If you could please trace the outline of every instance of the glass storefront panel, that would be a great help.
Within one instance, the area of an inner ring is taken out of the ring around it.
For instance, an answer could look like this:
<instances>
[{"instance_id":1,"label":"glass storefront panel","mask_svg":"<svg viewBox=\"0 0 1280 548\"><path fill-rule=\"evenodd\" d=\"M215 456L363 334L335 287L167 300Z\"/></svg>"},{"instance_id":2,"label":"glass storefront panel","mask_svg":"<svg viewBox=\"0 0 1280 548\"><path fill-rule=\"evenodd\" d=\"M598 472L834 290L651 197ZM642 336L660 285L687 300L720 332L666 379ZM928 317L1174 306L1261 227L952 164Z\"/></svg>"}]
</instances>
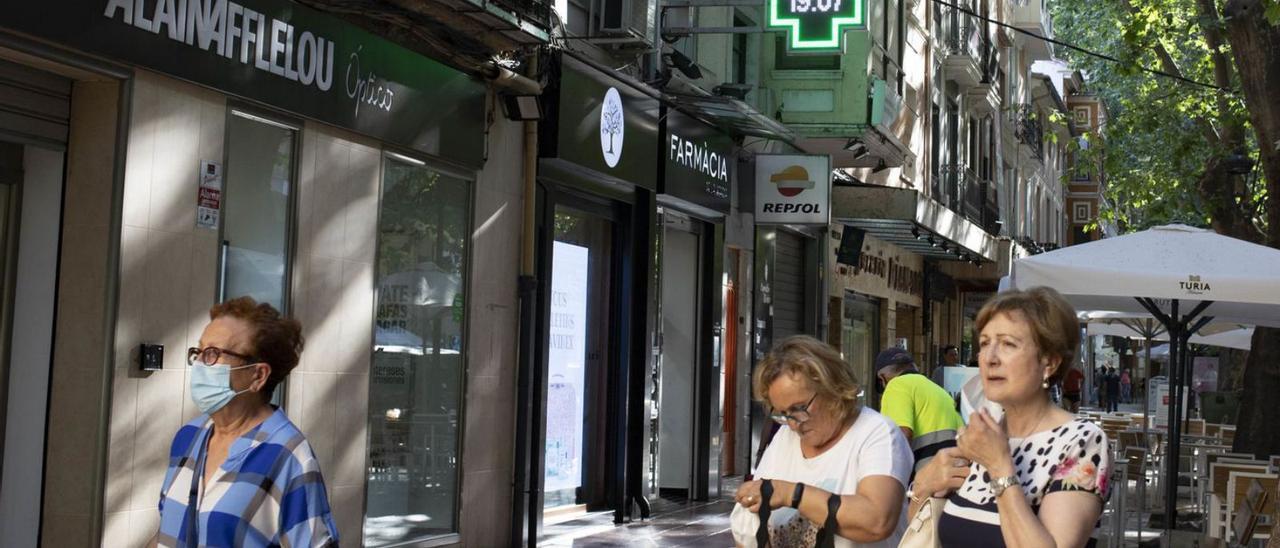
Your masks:
<instances>
[{"instance_id":1,"label":"glass storefront panel","mask_svg":"<svg viewBox=\"0 0 1280 548\"><path fill-rule=\"evenodd\" d=\"M872 369L875 355L879 352L880 328L880 313L878 300L848 292L845 297L843 310L841 346L845 360L853 369L856 377L863 384L866 404L878 409L880 391L872 389L876 378Z\"/></svg>"},{"instance_id":2,"label":"glass storefront panel","mask_svg":"<svg viewBox=\"0 0 1280 548\"><path fill-rule=\"evenodd\" d=\"M424 166L389 158L385 161L378 228L376 322L369 400L369 438L364 545L383 546L457 532L460 437L464 383L465 287L470 219L470 182L449 176Z\"/></svg>"},{"instance_id":3,"label":"glass storefront panel","mask_svg":"<svg viewBox=\"0 0 1280 548\"><path fill-rule=\"evenodd\" d=\"M284 311L290 219L295 130L234 112L228 122L228 150L222 211L223 219L223 272L220 296L221 301L246 295Z\"/></svg>"},{"instance_id":4,"label":"glass storefront panel","mask_svg":"<svg viewBox=\"0 0 1280 548\"><path fill-rule=\"evenodd\" d=\"M607 355L603 338L607 312L613 225L606 219L565 206L556 206L551 283L551 313L548 335L547 376L547 398L544 463L544 508L568 507L586 503L600 487L594 479L600 474L591 464L600 460L603 444L594 441L599 439L603 374L607 372L601 365L601 358Z\"/></svg>"}]
</instances>

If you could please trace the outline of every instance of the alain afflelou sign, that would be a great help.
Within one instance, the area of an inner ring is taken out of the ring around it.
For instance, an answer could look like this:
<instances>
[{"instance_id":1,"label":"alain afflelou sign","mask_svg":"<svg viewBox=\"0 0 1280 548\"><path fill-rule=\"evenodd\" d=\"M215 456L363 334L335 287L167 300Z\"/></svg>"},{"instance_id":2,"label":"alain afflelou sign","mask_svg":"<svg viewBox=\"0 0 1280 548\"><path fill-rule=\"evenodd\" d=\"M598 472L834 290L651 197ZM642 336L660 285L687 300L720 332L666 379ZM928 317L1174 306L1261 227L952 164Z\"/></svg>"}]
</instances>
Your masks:
<instances>
[{"instance_id":1,"label":"alain afflelou sign","mask_svg":"<svg viewBox=\"0 0 1280 548\"><path fill-rule=\"evenodd\" d=\"M329 16L288 0L45 0L10 2L0 13L0 25L111 59L157 71L390 142L473 165L482 163L485 86L468 75Z\"/></svg>"}]
</instances>

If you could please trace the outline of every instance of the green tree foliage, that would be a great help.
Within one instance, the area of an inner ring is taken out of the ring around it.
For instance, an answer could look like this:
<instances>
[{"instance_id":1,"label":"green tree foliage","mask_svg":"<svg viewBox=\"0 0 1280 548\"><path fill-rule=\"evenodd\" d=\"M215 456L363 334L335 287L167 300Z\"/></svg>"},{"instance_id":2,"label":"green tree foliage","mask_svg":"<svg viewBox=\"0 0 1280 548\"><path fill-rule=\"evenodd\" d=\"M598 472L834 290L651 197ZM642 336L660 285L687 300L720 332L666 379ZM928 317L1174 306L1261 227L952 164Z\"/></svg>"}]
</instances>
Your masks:
<instances>
[{"instance_id":1,"label":"green tree foliage","mask_svg":"<svg viewBox=\"0 0 1280 548\"><path fill-rule=\"evenodd\" d=\"M1102 163L1106 174L1106 192L1110 206L1102 210L1103 219L1115 221L1128 230L1175 222L1208 227L1213 215L1196 187L1211 158L1234 152L1222 136L1225 128L1242 128L1247 150L1257 150L1241 96L1145 72L1140 67L1179 72L1182 77L1204 83L1214 83L1214 67L1194 0L1056 0L1053 4L1056 38L1120 59L1117 63L1058 47L1057 54L1086 74L1090 89L1105 100L1110 114L1103 128L1105 147L1093 142L1077 154L1086 161ZM1245 182L1236 205L1258 224L1263 222L1261 205L1265 200L1265 187L1259 174Z\"/></svg>"}]
</instances>

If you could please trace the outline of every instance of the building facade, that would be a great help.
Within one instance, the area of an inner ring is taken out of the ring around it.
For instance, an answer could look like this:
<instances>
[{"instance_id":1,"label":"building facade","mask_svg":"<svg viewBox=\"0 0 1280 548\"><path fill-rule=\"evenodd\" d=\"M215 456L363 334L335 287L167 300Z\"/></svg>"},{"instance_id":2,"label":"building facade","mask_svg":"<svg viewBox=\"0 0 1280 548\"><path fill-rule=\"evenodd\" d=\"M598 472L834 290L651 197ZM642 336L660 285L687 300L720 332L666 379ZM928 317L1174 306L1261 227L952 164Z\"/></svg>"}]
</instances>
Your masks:
<instances>
[{"instance_id":1,"label":"building facade","mask_svg":"<svg viewBox=\"0 0 1280 548\"><path fill-rule=\"evenodd\" d=\"M1049 45L1008 28L1052 35L1044 3L868 0L866 28L845 29L843 51L800 55L766 25L765 6L668 1L376 1L357 14L337 0L278 0L78 3L60 0L0 13L0 127L0 195L7 281L2 296L3 428L0 545L141 545L157 530L156 503L173 432L197 414L187 395L186 348L197 345L211 305L243 294L271 303L303 323L307 350L276 399L316 448L344 546L481 546L536 544L551 526L601 511L619 523L646 517L655 503L682 504L723 495L722 479L752 470L769 420L752 395L750 371L776 341L803 333L831 342L870 389L872 357L884 346L901 345L930 370L947 344L972 354L972 316L1016 258L1066 243L1074 225L1064 214L1101 190L1059 184L1071 167L1066 144L1088 130L1069 117L1090 101L1076 75L1032 68L1053 55ZM829 223L757 223L756 164L777 153L830 158ZM67 13L56 23L43 15L51 4ZM1088 122L1096 130L1106 118L1099 105Z\"/></svg>"},{"instance_id":2,"label":"building facade","mask_svg":"<svg viewBox=\"0 0 1280 548\"><path fill-rule=\"evenodd\" d=\"M60 2L14 7L0 16L0 98L8 111L0 135L18 178L8 182L7 238L17 243L4 261L20 274L7 285L8 314L25 319L4 348L4 483L0 491L0 544L7 546L139 546L158 530L156 507L173 434L198 413L188 398L186 348L197 346L212 304L245 294L301 320L307 343L299 366L277 392L276 400L307 435L324 472L331 506L344 545L506 544L509 528L492 520L492 508L509 505L514 411L515 380L517 297L526 132L497 106L502 94L535 92L537 86L484 59L496 51L547 43L547 16L492 4L489 15L507 15L503 23L458 14L459 27L493 32L474 57L433 51L428 40L394 35L365 18L326 12L331 6L271 0L193 2ZM378 14L416 22L412 13Z\"/></svg>"}]
</instances>

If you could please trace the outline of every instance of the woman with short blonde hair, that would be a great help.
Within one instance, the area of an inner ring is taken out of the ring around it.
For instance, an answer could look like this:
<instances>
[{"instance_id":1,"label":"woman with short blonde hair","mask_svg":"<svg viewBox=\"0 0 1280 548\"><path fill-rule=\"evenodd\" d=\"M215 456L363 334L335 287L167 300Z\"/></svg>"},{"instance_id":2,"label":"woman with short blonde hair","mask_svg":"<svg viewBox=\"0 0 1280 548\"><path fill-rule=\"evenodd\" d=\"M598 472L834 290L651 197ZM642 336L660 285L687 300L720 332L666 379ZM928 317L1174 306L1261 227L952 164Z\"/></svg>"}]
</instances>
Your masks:
<instances>
[{"instance_id":1,"label":"woman with short blonde hair","mask_svg":"<svg viewBox=\"0 0 1280 548\"><path fill-rule=\"evenodd\" d=\"M824 534L837 548L897 546L906 523L898 519L904 509L904 492L912 467L912 453L900 430L891 421L859 402L860 382L835 349L809 336L796 336L781 340L757 366L753 376L755 397L766 406L772 419L781 425L753 473L757 481L745 482L736 493L735 522L744 511L764 515L771 546L814 546Z\"/></svg>"}]
</instances>

